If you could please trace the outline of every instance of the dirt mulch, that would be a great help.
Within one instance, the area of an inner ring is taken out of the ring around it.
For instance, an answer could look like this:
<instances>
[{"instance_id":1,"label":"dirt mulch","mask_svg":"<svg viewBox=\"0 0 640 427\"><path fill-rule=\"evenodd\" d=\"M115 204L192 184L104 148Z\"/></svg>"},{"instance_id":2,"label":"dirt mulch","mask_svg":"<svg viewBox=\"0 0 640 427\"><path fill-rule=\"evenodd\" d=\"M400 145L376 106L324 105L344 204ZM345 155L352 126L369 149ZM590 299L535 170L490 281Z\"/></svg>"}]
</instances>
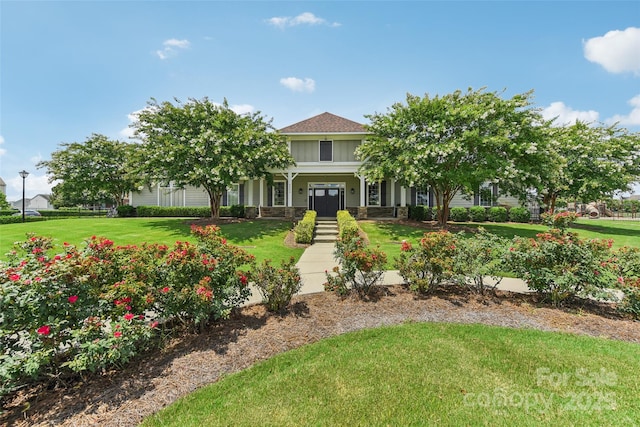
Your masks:
<instances>
[{"instance_id":1,"label":"dirt mulch","mask_svg":"<svg viewBox=\"0 0 640 427\"><path fill-rule=\"evenodd\" d=\"M277 354L331 336L361 329L412 321L471 323L566 332L640 343L640 322L622 318L612 306L586 301L577 302L564 309L556 309L537 301L535 296L499 292L483 297L461 291L442 292L420 299L401 285L383 288L384 292L369 302L353 298L342 299L329 292L295 297L290 311L282 315L270 314L260 304L239 309L229 320L214 325L204 333L175 340L162 351L147 355L120 372L109 372L63 386L38 387L22 391L5 405L6 412L0 422L18 426L36 425L89 426L116 426L137 424L144 418L198 388L216 381L223 375L238 371Z\"/></svg>"}]
</instances>

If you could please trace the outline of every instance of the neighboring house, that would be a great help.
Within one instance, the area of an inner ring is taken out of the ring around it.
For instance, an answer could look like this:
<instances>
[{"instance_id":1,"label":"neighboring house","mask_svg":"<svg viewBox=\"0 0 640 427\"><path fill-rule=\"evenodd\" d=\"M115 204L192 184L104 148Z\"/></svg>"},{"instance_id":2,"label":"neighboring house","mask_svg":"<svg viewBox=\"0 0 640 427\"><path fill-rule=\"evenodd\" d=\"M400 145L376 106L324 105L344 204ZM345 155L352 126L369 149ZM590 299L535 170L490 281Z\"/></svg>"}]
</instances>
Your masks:
<instances>
[{"instance_id":1,"label":"neighboring house","mask_svg":"<svg viewBox=\"0 0 640 427\"><path fill-rule=\"evenodd\" d=\"M0 177L0 193L4 194L6 197L6 184L4 180Z\"/></svg>"},{"instance_id":2,"label":"neighboring house","mask_svg":"<svg viewBox=\"0 0 640 427\"><path fill-rule=\"evenodd\" d=\"M290 151L296 163L285 170L273 170L273 185L267 185L266 180L247 180L233 185L223 196L222 205L238 204L257 207L259 215L266 217L301 217L307 209L316 210L319 217L335 217L337 210L347 209L357 218L374 218L407 217L407 206L419 204L434 206L434 195L427 189L410 189L401 186L392 178L378 182L368 182L356 173L361 163L355 158L355 150L366 138L366 131L362 124L326 112L280 129L280 133L288 138ZM206 191L192 187L182 189L157 186L150 191L146 189L129 194L130 204L134 206L145 205L175 206L205 206L209 204ZM517 199L500 197L496 200L498 192L497 185L487 185L475 197L467 199L458 194L454 197L451 206L490 206L498 204L518 205Z\"/></svg>"},{"instance_id":3,"label":"neighboring house","mask_svg":"<svg viewBox=\"0 0 640 427\"><path fill-rule=\"evenodd\" d=\"M40 210L49 210L54 208L50 200L50 195L39 194L30 199L25 199L25 209ZM12 207L22 210L22 199L11 203Z\"/></svg>"}]
</instances>

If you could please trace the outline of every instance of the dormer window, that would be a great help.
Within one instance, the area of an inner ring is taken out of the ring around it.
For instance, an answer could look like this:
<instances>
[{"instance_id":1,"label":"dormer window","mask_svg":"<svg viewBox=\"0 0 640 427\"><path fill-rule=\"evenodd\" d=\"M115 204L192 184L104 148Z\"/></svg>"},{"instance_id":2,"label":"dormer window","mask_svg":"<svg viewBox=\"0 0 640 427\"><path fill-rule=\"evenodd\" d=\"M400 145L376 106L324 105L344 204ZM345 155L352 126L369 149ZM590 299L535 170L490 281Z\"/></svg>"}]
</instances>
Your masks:
<instances>
[{"instance_id":1,"label":"dormer window","mask_svg":"<svg viewBox=\"0 0 640 427\"><path fill-rule=\"evenodd\" d=\"M319 160L322 162L333 162L333 141L327 140L319 141Z\"/></svg>"}]
</instances>

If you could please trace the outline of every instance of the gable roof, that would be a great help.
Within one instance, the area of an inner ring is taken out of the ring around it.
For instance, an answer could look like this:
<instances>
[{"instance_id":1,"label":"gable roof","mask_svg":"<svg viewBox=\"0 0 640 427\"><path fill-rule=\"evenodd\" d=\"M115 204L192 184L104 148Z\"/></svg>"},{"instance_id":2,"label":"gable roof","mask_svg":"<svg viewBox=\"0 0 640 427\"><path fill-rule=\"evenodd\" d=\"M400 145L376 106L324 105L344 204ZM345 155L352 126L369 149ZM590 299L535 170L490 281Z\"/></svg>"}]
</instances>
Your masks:
<instances>
[{"instance_id":1,"label":"gable roof","mask_svg":"<svg viewBox=\"0 0 640 427\"><path fill-rule=\"evenodd\" d=\"M280 133L291 134L326 133L365 133L366 131L363 125L354 121L326 112L280 129Z\"/></svg>"}]
</instances>

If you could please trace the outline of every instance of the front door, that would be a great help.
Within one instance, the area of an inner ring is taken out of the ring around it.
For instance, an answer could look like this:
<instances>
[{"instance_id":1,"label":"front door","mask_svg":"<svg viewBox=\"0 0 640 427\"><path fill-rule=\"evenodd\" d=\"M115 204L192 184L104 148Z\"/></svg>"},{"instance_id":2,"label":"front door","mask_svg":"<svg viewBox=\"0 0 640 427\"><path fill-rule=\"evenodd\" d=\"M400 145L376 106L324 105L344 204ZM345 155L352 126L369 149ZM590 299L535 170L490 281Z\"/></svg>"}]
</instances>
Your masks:
<instances>
[{"instance_id":1,"label":"front door","mask_svg":"<svg viewBox=\"0 0 640 427\"><path fill-rule=\"evenodd\" d=\"M318 217L335 217L340 207L340 190L337 188L314 188L313 193L314 199L313 203Z\"/></svg>"}]
</instances>

